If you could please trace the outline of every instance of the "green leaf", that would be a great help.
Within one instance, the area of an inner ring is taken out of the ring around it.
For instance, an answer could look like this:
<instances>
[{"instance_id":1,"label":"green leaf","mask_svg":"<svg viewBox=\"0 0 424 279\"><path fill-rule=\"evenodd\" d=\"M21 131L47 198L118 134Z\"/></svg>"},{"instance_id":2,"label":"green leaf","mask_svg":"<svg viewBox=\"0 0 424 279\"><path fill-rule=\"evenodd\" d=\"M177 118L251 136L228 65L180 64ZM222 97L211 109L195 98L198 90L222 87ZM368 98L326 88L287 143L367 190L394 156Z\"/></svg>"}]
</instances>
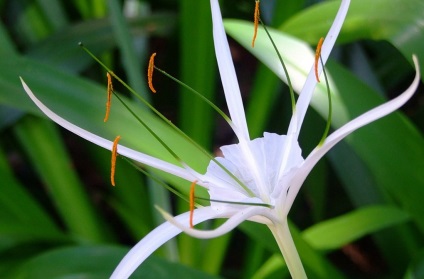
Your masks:
<instances>
[{"instance_id":1,"label":"green leaf","mask_svg":"<svg viewBox=\"0 0 424 279\"><path fill-rule=\"evenodd\" d=\"M410 220L410 219L407 213L394 207L384 206L370 206L368 207L362 208L332 219L321 222L303 231L302 236L310 245L316 249L323 250L337 249L364 236L378 231Z\"/></svg>"},{"instance_id":2,"label":"green leaf","mask_svg":"<svg viewBox=\"0 0 424 279\"><path fill-rule=\"evenodd\" d=\"M101 217L97 215L93 205L89 200L87 192L72 167L69 156L55 126L50 122L43 119L32 117L25 117L14 126L14 130L19 140L46 186L53 202L64 222L72 233L88 240L97 242L106 240L105 227L102 226Z\"/></svg>"},{"instance_id":3,"label":"green leaf","mask_svg":"<svg viewBox=\"0 0 424 279\"><path fill-rule=\"evenodd\" d=\"M2 151L0 149L0 175L2 183L0 183L0 190L2 194L0 197L0 211L1 229L8 230L6 223L13 225L25 226L28 234L32 233L31 228L36 227L44 232L45 236L61 234L56 225L40 204L34 199L31 196L21 184L14 178L13 174L8 165L5 157Z\"/></svg>"},{"instance_id":4,"label":"green leaf","mask_svg":"<svg viewBox=\"0 0 424 279\"><path fill-rule=\"evenodd\" d=\"M114 269L129 249L115 246L77 246L75 247L68 247L51 250L35 257L20 266L13 275L7 278L17 279L60 278L66 279L75 278L99 279L107 278L111 275ZM153 256L150 256L130 278L156 279L175 278L204 278L213 279L219 278L184 266L179 264L169 262Z\"/></svg>"},{"instance_id":5,"label":"green leaf","mask_svg":"<svg viewBox=\"0 0 424 279\"><path fill-rule=\"evenodd\" d=\"M424 230L424 221L422 217L424 213L420 196L424 195L424 174L422 170L424 166L424 140L421 134L405 116L399 112L395 112L357 131L350 136L346 140L366 164L375 178L376 183L387 191L392 199L399 203L411 216L423 232ZM362 84L352 75L342 67L334 63L329 63L328 66L338 88L344 88L340 92L344 103L352 118L382 103L382 98L370 88Z\"/></svg>"},{"instance_id":6,"label":"green leaf","mask_svg":"<svg viewBox=\"0 0 424 279\"><path fill-rule=\"evenodd\" d=\"M0 228L0 253L7 249L15 247L24 243L41 243L44 245L71 243L71 238L58 230L49 230L44 227L40 227L35 221L35 220L31 223L16 222L15 220L2 220Z\"/></svg>"},{"instance_id":7,"label":"green leaf","mask_svg":"<svg viewBox=\"0 0 424 279\"><path fill-rule=\"evenodd\" d=\"M110 35L112 31L110 23L104 19L100 20L90 20L66 26L59 32L52 34L45 39L29 49L26 54L30 57L64 70L72 72L78 72L82 70L94 61L89 56L84 53L78 45L79 42L82 42L96 54L100 54L113 48L116 44ZM57 42L61 42L60 47L58 46Z\"/></svg>"},{"instance_id":8,"label":"green leaf","mask_svg":"<svg viewBox=\"0 0 424 279\"><path fill-rule=\"evenodd\" d=\"M422 24L422 16L424 13L424 2L420 0L375 0L371 1L365 0L354 0L351 5L338 40L339 43L353 42L361 39L382 40L386 40L390 42L400 50L406 58L410 61L413 53L417 54L420 58L420 66L424 69L424 30ZM304 40L314 45L318 42L319 38L326 34L330 26L340 4L340 1L327 1L327 2L315 5L309 9L303 11L285 22L279 29ZM424 78L424 73L421 74L422 78Z\"/></svg>"},{"instance_id":9,"label":"green leaf","mask_svg":"<svg viewBox=\"0 0 424 279\"><path fill-rule=\"evenodd\" d=\"M37 2L41 10L52 27L56 30L60 29L68 23L67 15L65 11L64 3L59 0L38 0L35 2Z\"/></svg>"},{"instance_id":10,"label":"green leaf","mask_svg":"<svg viewBox=\"0 0 424 279\"><path fill-rule=\"evenodd\" d=\"M16 109L9 107L0 105L0 130L3 130L8 127L13 125L18 119L22 117L23 113L20 111Z\"/></svg>"},{"instance_id":11,"label":"green leaf","mask_svg":"<svg viewBox=\"0 0 424 279\"><path fill-rule=\"evenodd\" d=\"M6 27L0 21L0 40L2 43L0 46L0 53L3 55L14 55L15 53L15 47L12 42L8 34L7 33Z\"/></svg>"},{"instance_id":12,"label":"green leaf","mask_svg":"<svg viewBox=\"0 0 424 279\"><path fill-rule=\"evenodd\" d=\"M20 262L24 258L50 246L67 243L71 243L71 238L60 231L52 219L46 212L42 206L38 203L14 177L8 165L5 157L0 149L0 190L2 193L0 196L0 260L0 277L5 278L9 276L3 276L3 272L5 272Z\"/></svg>"},{"instance_id":13,"label":"green leaf","mask_svg":"<svg viewBox=\"0 0 424 279\"><path fill-rule=\"evenodd\" d=\"M271 256L256 272L251 278L254 279L259 279L268 278L273 274L277 273L278 271L278 278L284 278L289 276L288 270L281 254L280 253L276 253Z\"/></svg>"},{"instance_id":14,"label":"green leaf","mask_svg":"<svg viewBox=\"0 0 424 279\"><path fill-rule=\"evenodd\" d=\"M136 119L116 100L112 100L112 109L108 123L103 123L104 107L106 96L106 85L100 86L92 82L74 76L38 62L21 57L1 59L0 64L0 103L24 110L35 114L42 115L25 93L17 77L21 75L33 91L47 106L69 121L103 137L112 140L118 135L122 136L121 143L137 150L170 162L179 164L150 133L138 123ZM155 132L160 137L191 167L204 173L210 158L202 153L165 123L159 120L150 113L138 107L136 103L127 100L128 104L134 109L135 113L147 123ZM188 194L190 183L167 174L160 174L170 180L183 192ZM201 188L198 195L202 194Z\"/></svg>"},{"instance_id":15,"label":"green leaf","mask_svg":"<svg viewBox=\"0 0 424 279\"><path fill-rule=\"evenodd\" d=\"M421 250L415 257L415 258L411 263L404 277L402 278L407 279L417 279L424 278L424 250Z\"/></svg>"},{"instance_id":16,"label":"green leaf","mask_svg":"<svg viewBox=\"0 0 424 279\"><path fill-rule=\"evenodd\" d=\"M78 45L79 42L83 42L86 47L90 49L94 54L99 55L111 49L117 45L117 41L114 37L109 35L113 32L111 21L105 19L97 19L93 20L89 20L64 27L61 31L51 35L27 51L27 55L40 61L70 72L79 72L94 62L90 56L84 53ZM133 36L149 32L155 35L161 35L169 33L175 20L173 14L156 14L146 17L133 19L129 21L130 31ZM60 47L56 42L61 42Z\"/></svg>"},{"instance_id":17,"label":"green leaf","mask_svg":"<svg viewBox=\"0 0 424 279\"><path fill-rule=\"evenodd\" d=\"M13 18L14 22L11 24L10 29L14 31L16 39L29 45L33 44L46 37L53 29L45 15L39 5L34 1L29 1L22 5L18 6L15 12L16 14Z\"/></svg>"},{"instance_id":18,"label":"green leaf","mask_svg":"<svg viewBox=\"0 0 424 279\"><path fill-rule=\"evenodd\" d=\"M376 182L374 176L361 159L346 142L340 142L332 151L328 153L327 157L341 182L344 190L355 207L365 206L384 203L385 198L385 194L376 186Z\"/></svg>"}]
</instances>

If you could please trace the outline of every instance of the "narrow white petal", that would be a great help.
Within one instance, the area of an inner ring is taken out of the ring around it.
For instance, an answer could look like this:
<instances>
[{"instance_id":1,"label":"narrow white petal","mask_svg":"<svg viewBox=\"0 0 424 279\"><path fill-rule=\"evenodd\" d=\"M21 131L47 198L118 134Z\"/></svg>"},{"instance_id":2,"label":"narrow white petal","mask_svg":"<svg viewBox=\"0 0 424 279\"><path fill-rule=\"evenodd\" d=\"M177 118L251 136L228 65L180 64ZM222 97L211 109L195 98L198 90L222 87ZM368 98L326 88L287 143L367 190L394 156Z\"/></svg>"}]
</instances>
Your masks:
<instances>
[{"instance_id":1,"label":"narrow white petal","mask_svg":"<svg viewBox=\"0 0 424 279\"><path fill-rule=\"evenodd\" d=\"M281 179L285 172L290 152L298 142L297 142L300 131L306 112L308 108L315 88L317 83L314 70L314 65L313 65L308 75L305 83L299 95L296 105L296 109L291 119L287 134L287 139L284 144L283 152L281 154L281 161L279 164L279 170L278 179ZM350 0L342 0L341 4L335 19L324 41L321 51L321 57L324 64L325 64L335 43L344 21L350 4ZM319 64L319 75L322 71L321 64Z\"/></svg>"},{"instance_id":2,"label":"narrow white petal","mask_svg":"<svg viewBox=\"0 0 424 279\"><path fill-rule=\"evenodd\" d=\"M249 136L245 114L237 78L234 67L226 35L224 28L218 0L210 0L211 6L213 25L213 32L215 51L219 70L224 91L231 119L236 128L235 132L240 141L249 140Z\"/></svg>"},{"instance_id":3,"label":"narrow white petal","mask_svg":"<svg viewBox=\"0 0 424 279\"><path fill-rule=\"evenodd\" d=\"M387 115L396 110L406 103L413 95L417 90L420 80L420 71L417 57L414 54L413 60L416 70L416 75L411 85L401 94L397 97L366 112L347 123L329 135L321 147L316 147L305 160L304 164L296 175L294 182L291 186L287 196L285 207L285 211L288 212L301 186L309 173L318 161L336 144L344 138L356 130L374 121Z\"/></svg>"},{"instance_id":4,"label":"narrow white petal","mask_svg":"<svg viewBox=\"0 0 424 279\"><path fill-rule=\"evenodd\" d=\"M134 246L121 261L111 276L110 279L124 279L129 277L145 259L165 243L169 240L182 232L180 229L168 222L165 222L152 231ZM197 224L207 220L212 219L216 217L217 213L209 207L197 209L194 212L193 224ZM174 218L179 221L177 222L188 223L189 221L189 212L186 212Z\"/></svg>"},{"instance_id":5,"label":"narrow white petal","mask_svg":"<svg viewBox=\"0 0 424 279\"><path fill-rule=\"evenodd\" d=\"M160 212L166 220L187 234L193 237L203 239L208 239L218 237L223 235L231 231L244 221L259 215L260 216L264 216L268 218L272 221L277 221L271 212L269 208L257 206L251 206L242 210L238 210L230 212L223 212L222 215L225 216L232 215L226 222L217 228L212 230L200 230L188 227L186 223L182 223L178 220L166 212L160 209Z\"/></svg>"},{"instance_id":6,"label":"narrow white petal","mask_svg":"<svg viewBox=\"0 0 424 279\"><path fill-rule=\"evenodd\" d=\"M40 109L44 113L52 120L64 128L89 141L110 151L114 143L112 141L105 139L87 131L71 123L57 115L42 103L34 94L21 77L22 84L27 94ZM203 176L199 174L195 177L190 172L185 169L164 161L137 151L131 149L121 145L118 145L118 153L123 156L127 157L141 163L158 169L190 181L197 179Z\"/></svg>"},{"instance_id":7,"label":"narrow white petal","mask_svg":"<svg viewBox=\"0 0 424 279\"><path fill-rule=\"evenodd\" d=\"M312 66L302 90L297 101L295 115L296 113L296 117L293 117L290 123L289 129L287 134L293 134L296 136L295 140L297 140L300 130L302 124L307 110L309 106L313 93L317 83L314 71L314 66ZM326 37L322 46L321 52L321 56L324 64L325 64L335 43L344 21L350 4L350 0L342 0L340 7L331 27ZM321 63L319 63L319 74L323 73L322 72Z\"/></svg>"},{"instance_id":8,"label":"narrow white petal","mask_svg":"<svg viewBox=\"0 0 424 279\"><path fill-rule=\"evenodd\" d=\"M218 0L210 0L211 6L213 25L213 31L215 51L219 70L227 104L232 122L236 128L235 132L239 140L240 146L243 151L245 159L253 175L255 182L263 195L266 187L263 177L263 173L261 173L255 161L249 145L250 138L246 120L244 108L238 83L224 27L221 14Z\"/></svg>"}]
</instances>

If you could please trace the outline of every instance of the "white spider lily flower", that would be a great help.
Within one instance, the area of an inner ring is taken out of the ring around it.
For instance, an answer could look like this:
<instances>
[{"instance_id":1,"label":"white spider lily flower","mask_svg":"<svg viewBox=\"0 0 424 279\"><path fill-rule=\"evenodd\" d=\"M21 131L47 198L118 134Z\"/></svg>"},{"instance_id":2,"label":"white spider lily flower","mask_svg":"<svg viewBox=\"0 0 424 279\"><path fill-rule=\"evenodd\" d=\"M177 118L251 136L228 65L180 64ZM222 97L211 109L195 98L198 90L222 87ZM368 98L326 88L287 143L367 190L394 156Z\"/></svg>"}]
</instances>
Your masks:
<instances>
[{"instance_id":1,"label":"white spider lily flower","mask_svg":"<svg viewBox=\"0 0 424 279\"><path fill-rule=\"evenodd\" d=\"M337 143L355 130L396 110L412 97L418 86L420 78L417 59L413 57L416 70L415 79L408 89L397 97L371 110L352 120L328 136L321 146L317 146L304 160L298 141L299 132L317 82L312 67L298 100L286 136L266 132L262 138L250 139L239 87L222 20L218 0L210 0L212 13L214 42L217 61L231 120L231 125L238 139L238 143L221 147L223 157L215 159L227 169L226 171L214 161L211 161L205 174L200 174L187 167L181 167L119 145L118 154L190 181L198 180L197 185L204 187L209 191L211 202L210 206L194 209L193 220L194 225L215 218L229 218L224 224L212 231L203 231L188 227L190 216L189 211L174 218L162 212L167 221L152 231L130 250L112 274L111 278L128 278L146 258L167 241L183 231L197 238L213 238L229 232L242 222L248 220L266 224L274 235L293 278L307 278L288 228L287 215L302 184L316 163ZM40 102L22 79L23 87L29 96L42 111L54 121L65 128L94 143L107 149L112 149L112 142L84 130L60 117ZM322 61L325 64L335 43L350 4L350 0L342 0L338 13L325 39L321 52ZM323 69L319 67L320 74ZM235 181L234 176L240 181Z\"/></svg>"}]
</instances>

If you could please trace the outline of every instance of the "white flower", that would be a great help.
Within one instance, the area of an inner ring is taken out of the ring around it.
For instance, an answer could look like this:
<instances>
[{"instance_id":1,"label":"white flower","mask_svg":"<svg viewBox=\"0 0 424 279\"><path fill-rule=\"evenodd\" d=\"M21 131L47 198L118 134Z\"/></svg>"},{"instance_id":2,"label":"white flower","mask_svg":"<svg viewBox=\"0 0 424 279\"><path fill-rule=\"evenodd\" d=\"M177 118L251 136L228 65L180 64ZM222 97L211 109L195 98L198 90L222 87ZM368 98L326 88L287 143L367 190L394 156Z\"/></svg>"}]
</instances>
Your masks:
<instances>
[{"instance_id":1,"label":"white flower","mask_svg":"<svg viewBox=\"0 0 424 279\"><path fill-rule=\"evenodd\" d=\"M288 229L287 215L300 188L308 174L323 155L342 139L357 129L390 113L402 106L414 93L418 85L420 78L417 59L413 57L417 71L414 81L408 89L396 98L381 105L365 113L346 124L328 136L323 144L317 147L304 159L298 141L299 132L316 84L313 66L299 97L286 135L267 133L261 138L250 139L239 87L222 21L218 0L210 0L212 13L215 50L221 78L230 115L232 127L238 139L238 143L221 147L224 157L215 159L227 169L226 171L214 161L211 161L205 174L198 173L187 167L181 167L119 145L118 150L121 155L180 177L191 182L197 180L197 184L208 189L212 205L195 209L193 223L197 224L206 220L218 218L229 218L224 224L214 230L208 231L197 230L189 227L189 211L174 218L163 213L168 220L148 234L127 254L113 273L111 278L128 278L146 258L167 241L183 231L195 237L204 238L216 237L228 232L245 220L250 220L266 224L272 231L281 250L293 278L307 278ZM41 110L54 121L65 128L94 143L107 149L111 149L112 142L97 136L61 118L40 102L22 79L25 91ZM349 0L343 0L334 22L325 39L321 53L322 61L326 62L344 21L350 2Z\"/></svg>"}]
</instances>

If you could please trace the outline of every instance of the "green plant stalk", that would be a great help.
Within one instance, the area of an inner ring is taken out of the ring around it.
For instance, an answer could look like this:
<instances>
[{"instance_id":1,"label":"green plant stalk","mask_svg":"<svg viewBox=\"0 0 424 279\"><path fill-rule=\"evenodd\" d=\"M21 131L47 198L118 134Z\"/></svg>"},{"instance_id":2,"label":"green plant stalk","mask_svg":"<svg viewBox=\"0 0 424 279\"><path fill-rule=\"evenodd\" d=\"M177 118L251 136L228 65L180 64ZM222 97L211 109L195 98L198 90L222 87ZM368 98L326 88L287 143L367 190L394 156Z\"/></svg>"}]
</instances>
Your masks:
<instances>
[{"instance_id":1,"label":"green plant stalk","mask_svg":"<svg viewBox=\"0 0 424 279\"><path fill-rule=\"evenodd\" d=\"M340 279L345 278L326 258L308 245L302 238L298 228L288 220L291 235L296 245L297 250L302 257L302 260L306 269L307 269L308 273L311 278L338 278ZM253 240L263 245L265 250L282 255L278 245L275 245L275 239L268 227L251 222L246 222L239 225L240 229Z\"/></svg>"},{"instance_id":2,"label":"green plant stalk","mask_svg":"<svg viewBox=\"0 0 424 279\"><path fill-rule=\"evenodd\" d=\"M45 184L53 202L70 233L76 237L84 241L95 242L103 242L110 239L105 232L109 231L100 223L100 217L92 206L86 193L74 170L71 168L72 164L67 153L56 128L51 122L43 119L27 116L14 126L14 131L23 147L27 153L33 165Z\"/></svg>"},{"instance_id":3,"label":"green plant stalk","mask_svg":"<svg viewBox=\"0 0 424 279\"><path fill-rule=\"evenodd\" d=\"M306 279L307 277L294 242L290 233L289 227L287 221L283 223L276 225L268 225L268 226L275 238L283 256L292 278L297 279Z\"/></svg>"}]
</instances>

